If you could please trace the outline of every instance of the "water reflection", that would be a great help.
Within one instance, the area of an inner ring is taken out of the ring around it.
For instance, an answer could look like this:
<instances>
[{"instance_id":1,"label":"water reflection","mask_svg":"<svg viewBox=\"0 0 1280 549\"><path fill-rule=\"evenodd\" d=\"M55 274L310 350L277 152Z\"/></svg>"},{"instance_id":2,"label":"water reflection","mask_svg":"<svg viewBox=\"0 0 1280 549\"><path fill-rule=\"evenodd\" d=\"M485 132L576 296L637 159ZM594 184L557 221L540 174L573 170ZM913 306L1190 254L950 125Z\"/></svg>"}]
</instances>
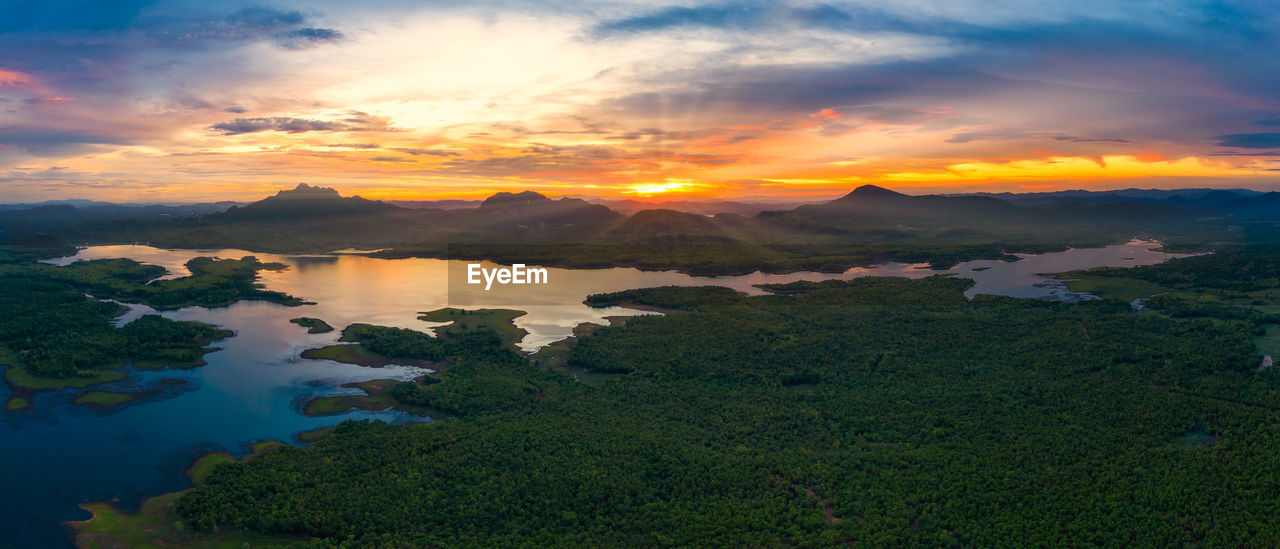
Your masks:
<instances>
[{"instance_id":1,"label":"water reflection","mask_svg":"<svg viewBox=\"0 0 1280 549\"><path fill-rule=\"evenodd\" d=\"M316 316L339 328L358 322L425 330L435 324L417 320L418 313L448 306L511 308L528 312L515 323L530 332L520 346L529 351L570 335L572 327L584 322L603 322L603 317L638 313L618 307L595 309L581 303L590 294L664 285L722 285L750 294L763 294L757 284L879 276L918 278L939 274L951 274L976 280L966 295L991 294L1030 298L1079 299L1059 282L1040 274L1104 266L1130 266L1157 263L1178 255L1155 251L1158 242L1136 240L1104 248L1078 249L1042 254L1019 254L1020 261L980 260L965 262L949 270L933 271L924 264L891 263L850 269L842 273L801 272L785 274L752 273L747 275L714 277L692 276L672 271L641 271L633 268L583 269L548 268L549 284L532 286L493 286L490 290L458 282L466 277L467 261L416 258L387 260L354 255L285 255L254 253L241 250L162 250L145 246L97 246L80 250L77 255L52 261L59 264L88 259L126 257L167 267L173 275L186 275L185 262L200 255L235 259L247 255L288 264L289 270L263 272L261 278L266 287L317 302L291 311L294 316ZM498 267L491 262L478 262L486 268Z\"/></svg>"}]
</instances>

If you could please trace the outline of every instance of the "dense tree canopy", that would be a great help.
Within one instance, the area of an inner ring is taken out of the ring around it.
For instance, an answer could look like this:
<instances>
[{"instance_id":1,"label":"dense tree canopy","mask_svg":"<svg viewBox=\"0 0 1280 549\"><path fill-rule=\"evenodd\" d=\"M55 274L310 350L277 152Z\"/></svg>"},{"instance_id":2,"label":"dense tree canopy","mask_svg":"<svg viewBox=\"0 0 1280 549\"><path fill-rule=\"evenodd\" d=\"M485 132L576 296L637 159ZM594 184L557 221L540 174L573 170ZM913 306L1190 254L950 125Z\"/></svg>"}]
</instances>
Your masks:
<instances>
[{"instance_id":1,"label":"dense tree canopy","mask_svg":"<svg viewBox=\"0 0 1280 549\"><path fill-rule=\"evenodd\" d=\"M932 278L923 280L871 279L790 288L797 295L745 297L715 289L660 288L592 298L597 303L629 302L683 310L598 330L572 348L570 362L592 371L621 372L595 387L534 367L527 359L497 350L471 353L434 384L400 391L461 413L446 421L412 427L350 421L309 449L285 449L248 462L223 466L176 504L183 521L200 529L235 528L294 535L314 546L503 546L840 545L1179 545L1272 546L1280 542L1277 458L1280 452L1280 387L1272 372L1257 372L1250 320L1176 319L1109 301L1069 304L990 297L964 300L965 280Z\"/></svg>"}]
</instances>

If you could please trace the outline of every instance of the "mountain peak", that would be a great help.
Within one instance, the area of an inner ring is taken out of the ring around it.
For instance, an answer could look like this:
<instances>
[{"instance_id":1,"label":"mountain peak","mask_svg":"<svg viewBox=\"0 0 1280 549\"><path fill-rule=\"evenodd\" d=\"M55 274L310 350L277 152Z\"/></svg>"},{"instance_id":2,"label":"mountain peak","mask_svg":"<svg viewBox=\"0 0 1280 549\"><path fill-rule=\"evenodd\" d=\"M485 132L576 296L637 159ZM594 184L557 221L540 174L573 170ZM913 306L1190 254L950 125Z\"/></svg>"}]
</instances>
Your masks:
<instances>
[{"instance_id":1,"label":"mountain peak","mask_svg":"<svg viewBox=\"0 0 1280 549\"><path fill-rule=\"evenodd\" d=\"M281 190L274 197L281 198L341 198L339 192L335 189L327 187L309 185L305 183L299 183L296 187L290 190Z\"/></svg>"},{"instance_id":2,"label":"mountain peak","mask_svg":"<svg viewBox=\"0 0 1280 549\"><path fill-rule=\"evenodd\" d=\"M539 193L531 191L524 191L519 193L499 192L485 199L480 207L488 207L514 205L548 202L553 202L549 198Z\"/></svg>"},{"instance_id":3,"label":"mountain peak","mask_svg":"<svg viewBox=\"0 0 1280 549\"><path fill-rule=\"evenodd\" d=\"M279 215L289 216L306 215L328 215L384 211L393 210L398 208L382 202L366 200L357 196L343 197L336 189L299 183L295 188L283 190L260 201L238 208L228 209L226 213L236 216Z\"/></svg>"},{"instance_id":4,"label":"mountain peak","mask_svg":"<svg viewBox=\"0 0 1280 549\"><path fill-rule=\"evenodd\" d=\"M906 195L885 188L870 184L866 184L858 187L845 196L848 197L902 197Z\"/></svg>"}]
</instances>

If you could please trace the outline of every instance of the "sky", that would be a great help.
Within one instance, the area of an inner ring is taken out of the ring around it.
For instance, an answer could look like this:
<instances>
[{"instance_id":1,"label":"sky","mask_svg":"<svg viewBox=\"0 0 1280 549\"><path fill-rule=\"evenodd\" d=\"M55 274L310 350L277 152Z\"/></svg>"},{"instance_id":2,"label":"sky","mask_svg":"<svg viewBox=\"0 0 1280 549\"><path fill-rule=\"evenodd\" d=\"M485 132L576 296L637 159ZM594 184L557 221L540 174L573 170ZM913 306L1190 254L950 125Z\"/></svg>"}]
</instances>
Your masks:
<instances>
[{"instance_id":1,"label":"sky","mask_svg":"<svg viewBox=\"0 0 1280 549\"><path fill-rule=\"evenodd\" d=\"M806 199L839 195L867 183L911 193L1196 187L1280 189L1280 12L1266 2L1073 0L797 2L367 1L264 2L171 0L0 0L0 203L80 198L126 202L248 201L302 182L381 199L479 198L497 191L535 190L550 195L651 198Z\"/></svg>"}]
</instances>

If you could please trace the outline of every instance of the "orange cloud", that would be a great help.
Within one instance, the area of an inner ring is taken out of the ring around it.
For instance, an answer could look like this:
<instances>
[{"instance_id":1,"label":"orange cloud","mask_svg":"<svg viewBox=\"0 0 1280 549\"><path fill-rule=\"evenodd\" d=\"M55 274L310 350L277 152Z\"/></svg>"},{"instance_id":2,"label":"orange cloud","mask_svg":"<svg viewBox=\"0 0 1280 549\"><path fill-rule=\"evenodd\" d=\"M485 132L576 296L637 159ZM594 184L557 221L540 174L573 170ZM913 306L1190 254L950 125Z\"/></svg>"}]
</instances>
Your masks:
<instances>
[{"instance_id":1,"label":"orange cloud","mask_svg":"<svg viewBox=\"0 0 1280 549\"><path fill-rule=\"evenodd\" d=\"M1194 157L1188 157L1175 160L1161 160L1147 161L1130 155L1108 155L1100 157L1051 157L1047 159L1017 160L1003 163L971 162L952 164L941 170L892 172L880 175L880 179L887 181L928 181L933 182L989 180L997 179L1015 181L1045 179L1055 180L1070 179L1121 179L1147 177L1226 177L1254 175L1250 170L1242 170L1231 164Z\"/></svg>"},{"instance_id":2,"label":"orange cloud","mask_svg":"<svg viewBox=\"0 0 1280 549\"><path fill-rule=\"evenodd\" d=\"M27 73L0 68L0 88L21 88L30 86L36 82L35 77Z\"/></svg>"}]
</instances>

